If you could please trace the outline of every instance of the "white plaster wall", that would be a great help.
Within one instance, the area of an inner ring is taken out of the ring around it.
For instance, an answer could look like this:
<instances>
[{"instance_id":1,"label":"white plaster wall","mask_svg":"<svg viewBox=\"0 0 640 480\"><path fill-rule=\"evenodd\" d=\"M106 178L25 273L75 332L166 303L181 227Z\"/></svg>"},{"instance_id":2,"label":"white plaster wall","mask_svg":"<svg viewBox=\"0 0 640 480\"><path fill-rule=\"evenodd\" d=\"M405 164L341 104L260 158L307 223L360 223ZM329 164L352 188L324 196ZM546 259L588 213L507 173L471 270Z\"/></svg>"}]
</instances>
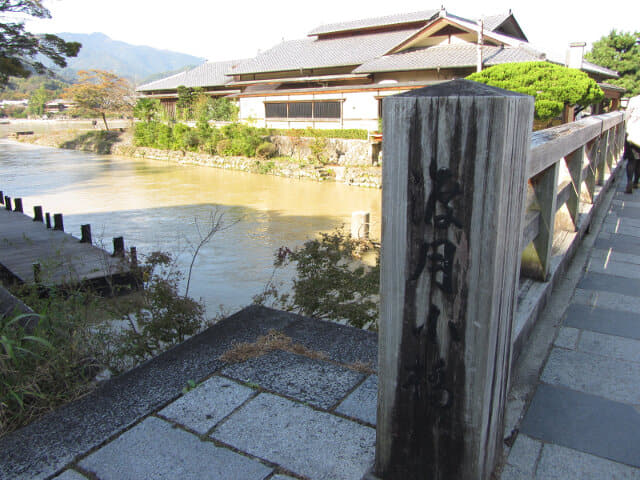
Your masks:
<instances>
[{"instance_id":1,"label":"white plaster wall","mask_svg":"<svg viewBox=\"0 0 640 480\"><path fill-rule=\"evenodd\" d=\"M377 91L370 91L366 92L346 93L344 95L345 100L343 104L343 118L345 121L358 120L377 120L378 116L378 101L375 97L378 95Z\"/></svg>"}]
</instances>

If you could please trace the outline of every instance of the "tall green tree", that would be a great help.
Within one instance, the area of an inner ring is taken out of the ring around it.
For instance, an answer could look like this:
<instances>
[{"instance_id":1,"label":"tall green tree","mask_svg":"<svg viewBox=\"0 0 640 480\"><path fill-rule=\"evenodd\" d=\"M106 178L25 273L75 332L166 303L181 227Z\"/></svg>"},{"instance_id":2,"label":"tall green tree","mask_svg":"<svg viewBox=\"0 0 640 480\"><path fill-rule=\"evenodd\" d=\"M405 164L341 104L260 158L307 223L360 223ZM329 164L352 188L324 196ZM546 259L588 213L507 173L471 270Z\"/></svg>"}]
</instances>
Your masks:
<instances>
[{"instance_id":1,"label":"tall green tree","mask_svg":"<svg viewBox=\"0 0 640 480\"><path fill-rule=\"evenodd\" d=\"M146 98L139 98L136 103L133 110L134 117L142 120L148 123L158 120L160 118L162 109L160 101L158 99Z\"/></svg>"},{"instance_id":2,"label":"tall green tree","mask_svg":"<svg viewBox=\"0 0 640 480\"><path fill-rule=\"evenodd\" d=\"M226 121L237 121L238 119L239 108L237 103L227 98L218 98L212 99L211 110L211 119L215 120Z\"/></svg>"},{"instance_id":3,"label":"tall green tree","mask_svg":"<svg viewBox=\"0 0 640 480\"><path fill-rule=\"evenodd\" d=\"M521 63L501 64L470 75L467 79L493 86L533 96L535 100L535 118L539 120L548 120L560 115L566 105L572 106L576 105L585 106L597 103L603 99L604 94L596 82L583 72L576 69L572 69L546 62L523 62Z\"/></svg>"},{"instance_id":4,"label":"tall green tree","mask_svg":"<svg viewBox=\"0 0 640 480\"><path fill-rule=\"evenodd\" d=\"M64 96L76 102L78 108L92 111L102 116L106 130L109 130L106 117L107 113L126 113L131 112L133 96L132 88L127 80L110 72L99 70L80 70L78 74L78 81L65 90Z\"/></svg>"},{"instance_id":5,"label":"tall green tree","mask_svg":"<svg viewBox=\"0 0 640 480\"><path fill-rule=\"evenodd\" d=\"M614 29L610 33L594 43L591 51L586 54L585 58L589 61L616 71L620 74L620 78L616 79L607 80L607 82L626 89L629 96L640 95L640 32L619 32Z\"/></svg>"},{"instance_id":6,"label":"tall green tree","mask_svg":"<svg viewBox=\"0 0 640 480\"><path fill-rule=\"evenodd\" d=\"M199 92L195 89L182 85L177 87L177 92L176 113L179 120L191 120L193 117L193 112L194 104Z\"/></svg>"},{"instance_id":7,"label":"tall green tree","mask_svg":"<svg viewBox=\"0 0 640 480\"><path fill-rule=\"evenodd\" d=\"M42 5L42 0L0 0L0 90L6 86L10 77L28 78L32 73L51 73L50 69L38 59L38 54L46 57L57 66L63 68L67 66L66 58L76 56L81 48L81 44L77 42L67 42L57 36L50 34L35 35L25 30L24 24L19 17L28 16L39 18L52 18L49 10Z\"/></svg>"},{"instance_id":8,"label":"tall green tree","mask_svg":"<svg viewBox=\"0 0 640 480\"><path fill-rule=\"evenodd\" d=\"M29 99L28 109L30 113L36 115L40 116L44 115L45 106L48 101L52 99L51 93L45 87L45 85L41 85L38 89L32 92Z\"/></svg>"}]
</instances>

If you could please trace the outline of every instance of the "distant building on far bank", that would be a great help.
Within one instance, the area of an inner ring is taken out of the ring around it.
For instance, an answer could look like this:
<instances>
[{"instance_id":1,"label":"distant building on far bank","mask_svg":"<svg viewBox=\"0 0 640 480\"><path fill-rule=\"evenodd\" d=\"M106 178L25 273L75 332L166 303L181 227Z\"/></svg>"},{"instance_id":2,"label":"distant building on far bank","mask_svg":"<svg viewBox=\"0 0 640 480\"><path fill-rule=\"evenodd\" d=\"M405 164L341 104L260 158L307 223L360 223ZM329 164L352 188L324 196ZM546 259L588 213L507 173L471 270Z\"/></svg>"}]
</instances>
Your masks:
<instances>
[{"instance_id":1,"label":"distant building on far bank","mask_svg":"<svg viewBox=\"0 0 640 480\"><path fill-rule=\"evenodd\" d=\"M63 99L55 99L50 101L45 104L44 113L49 114L60 113L73 108L77 105L73 100Z\"/></svg>"},{"instance_id":2,"label":"distant building on far bank","mask_svg":"<svg viewBox=\"0 0 640 480\"><path fill-rule=\"evenodd\" d=\"M606 83L606 79L618 77L616 72L585 61L582 57L583 44L574 44L567 59L553 59L531 45L512 13L485 17L481 20L473 20L451 14L442 8L433 10L352 21L321 26L311 31L306 38L283 42L251 59L228 62L209 62L186 72L140 86L137 90L144 97L159 98L169 113L175 113L178 86L201 87L210 95L237 99L240 108L239 119L246 121L252 118L258 126L281 128L357 128L377 131L383 97L444 81L467 76L478 69L504 63L543 61L576 66L596 80L614 105L619 101L622 90Z\"/></svg>"}]
</instances>

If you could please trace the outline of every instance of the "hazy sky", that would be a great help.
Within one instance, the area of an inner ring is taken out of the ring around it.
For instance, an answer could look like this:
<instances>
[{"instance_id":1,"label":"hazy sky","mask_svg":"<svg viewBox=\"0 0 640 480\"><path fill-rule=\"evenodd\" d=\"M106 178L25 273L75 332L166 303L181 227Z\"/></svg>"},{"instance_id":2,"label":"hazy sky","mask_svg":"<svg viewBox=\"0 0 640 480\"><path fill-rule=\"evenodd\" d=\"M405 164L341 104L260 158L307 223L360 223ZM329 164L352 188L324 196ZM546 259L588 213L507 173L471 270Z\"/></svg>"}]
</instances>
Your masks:
<instances>
[{"instance_id":1,"label":"hazy sky","mask_svg":"<svg viewBox=\"0 0 640 480\"><path fill-rule=\"evenodd\" d=\"M378 1L374 0L325 0L313 1L289 0L251 1L181 0L177 1L155 0L44 0L45 5L51 10L53 20L29 22L28 26L32 31L53 33L68 32L81 33L102 32L114 39L137 45L144 45L186 53L214 60L224 60L252 57L260 50L265 50L282 41L304 37L310 30L321 24L439 8L441 3L412 0ZM577 41L593 42L613 29L628 31L640 31L640 0L610 0L605 2L565 0L536 0L525 2L494 0L457 0L443 4L450 13L470 18L507 12L511 9L532 44L549 53L563 53L568 42Z\"/></svg>"}]
</instances>

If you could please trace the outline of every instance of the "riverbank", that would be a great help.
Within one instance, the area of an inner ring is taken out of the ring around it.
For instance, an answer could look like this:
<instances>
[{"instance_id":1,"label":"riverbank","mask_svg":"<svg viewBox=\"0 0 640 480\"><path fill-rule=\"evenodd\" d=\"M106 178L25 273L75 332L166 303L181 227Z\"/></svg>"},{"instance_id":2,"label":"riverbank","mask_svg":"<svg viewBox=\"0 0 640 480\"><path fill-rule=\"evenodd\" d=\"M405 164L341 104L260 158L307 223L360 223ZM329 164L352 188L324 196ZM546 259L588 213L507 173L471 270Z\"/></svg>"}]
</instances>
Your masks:
<instances>
[{"instance_id":1,"label":"riverbank","mask_svg":"<svg viewBox=\"0 0 640 480\"><path fill-rule=\"evenodd\" d=\"M298 179L307 179L320 182L330 181L358 187L381 188L382 183L381 166L327 165L319 165L282 157L267 159L244 157L212 155L196 152L165 150L134 146L131 129L119 129L108 132L101 130L79 131L75 130L53 131L15 137L18 142L65 149L85 151L101 154L110 154L134 158L150 159L175 163L181 165L197 165Z\"/></svg>"}]
</instances>

